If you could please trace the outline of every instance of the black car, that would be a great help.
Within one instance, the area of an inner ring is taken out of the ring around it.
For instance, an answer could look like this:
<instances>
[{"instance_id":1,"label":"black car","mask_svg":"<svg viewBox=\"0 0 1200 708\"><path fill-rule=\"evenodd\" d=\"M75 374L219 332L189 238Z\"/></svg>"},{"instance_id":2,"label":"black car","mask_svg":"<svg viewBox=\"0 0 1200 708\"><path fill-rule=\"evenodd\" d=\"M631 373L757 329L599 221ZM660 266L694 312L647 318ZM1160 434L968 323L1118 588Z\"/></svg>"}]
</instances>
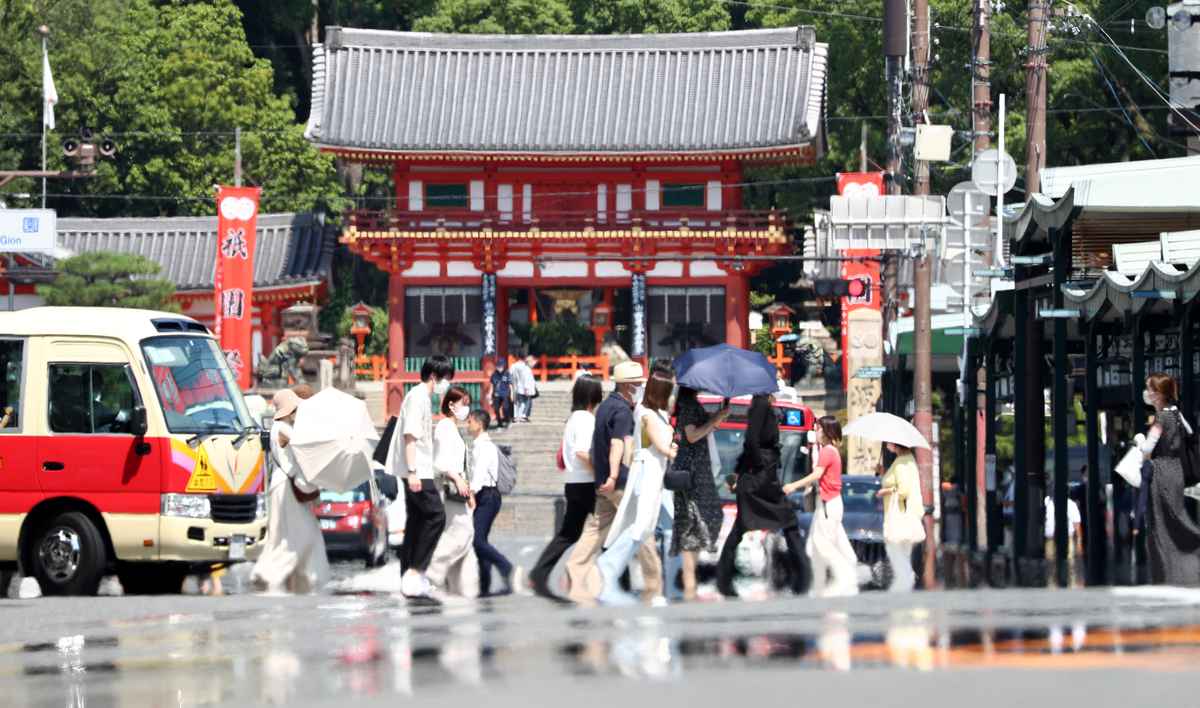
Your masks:
<instances>
[{"instance_id":1,"label":"black car","mask_svg":"<svg viewBox=\"0 0 1200 708\"><path fill-rule=\"evenodd\" d=\"M883 538L883 500L877 496L880 486L880 478L873 476L857 476L847 475L842 478L843 524L860 564L870 570L870 580L865 587L884 590L891 582L891 571L886 554ZM817 493L815 489L808 495L794 494L792 500L798 510L797 515L802 535L806 537L812 521L815 498L811 495Z\"/></svg>"}]
</instances>

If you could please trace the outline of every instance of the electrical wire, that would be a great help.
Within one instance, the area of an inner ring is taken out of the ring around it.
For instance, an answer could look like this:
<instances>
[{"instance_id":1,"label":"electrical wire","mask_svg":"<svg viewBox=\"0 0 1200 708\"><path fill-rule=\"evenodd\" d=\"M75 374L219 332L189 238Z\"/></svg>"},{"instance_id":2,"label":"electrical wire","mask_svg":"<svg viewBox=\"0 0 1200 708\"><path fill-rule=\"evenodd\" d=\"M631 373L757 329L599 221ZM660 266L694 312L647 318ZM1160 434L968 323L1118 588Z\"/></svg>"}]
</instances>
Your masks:
<instances>
[{"instance_id":1,"label":"electrical wire","mask_svg":"<svg viewBox=\"0 0 1200 708\"><path fill-rule=\"evenodd\" d=\"M1153 92L1161 100L1182 120L1195 131L1200 132L1200 128L1167 97L1162 92L1158 85L1140 69L1116 43L1105 29L1090 15L1082 13L1082 17L1090 22L1107 41L1110 46L1115 50L1118 55Z\"/></svg>"},{"instance_id":2,"label":"electrical wire","mask_svg":"<svg viewBox=\"0 0 1200 708\"><path fill-rule=\"evenodd\" d=\"M1093 49L1091 53L1093 60L1114 102L1120 106L1120 98L1102 63ZM1141 132L1134 123L1127 110L1122 105L1120 111L1126 123L1134 132L1144 147L1156 158L1158 157L1156 152L1145 139Z\"/></svg>"}]
</instances>

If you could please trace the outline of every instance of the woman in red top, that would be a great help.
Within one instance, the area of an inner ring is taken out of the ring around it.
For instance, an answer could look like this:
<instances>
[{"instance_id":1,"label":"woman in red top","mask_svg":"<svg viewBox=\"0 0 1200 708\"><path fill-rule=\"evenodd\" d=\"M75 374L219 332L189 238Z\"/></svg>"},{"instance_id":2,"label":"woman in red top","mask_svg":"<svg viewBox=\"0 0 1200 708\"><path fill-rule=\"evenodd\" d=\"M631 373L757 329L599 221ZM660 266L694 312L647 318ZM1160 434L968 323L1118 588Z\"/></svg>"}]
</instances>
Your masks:
<instances>
[{"instance_id":1,"label":"woman in red top","mask_svg":"<svg viewBox=\"0 0 1200 708\"><path fill-rule=\"evenodd\" d=\"M784 491L789 494L816 484L819 489L818 502L809 531L806 551L812 560L812 595L817 596L835 596L857 594L857 558L842 524L843 506L841 497L842 479L842 460L837 446L842 440L840 424L831 416L823 416L815 426L819 451L811 474L784 487ZM832 583L827 578L827 572L832 574Z\"/></svg>"}]
</instances>

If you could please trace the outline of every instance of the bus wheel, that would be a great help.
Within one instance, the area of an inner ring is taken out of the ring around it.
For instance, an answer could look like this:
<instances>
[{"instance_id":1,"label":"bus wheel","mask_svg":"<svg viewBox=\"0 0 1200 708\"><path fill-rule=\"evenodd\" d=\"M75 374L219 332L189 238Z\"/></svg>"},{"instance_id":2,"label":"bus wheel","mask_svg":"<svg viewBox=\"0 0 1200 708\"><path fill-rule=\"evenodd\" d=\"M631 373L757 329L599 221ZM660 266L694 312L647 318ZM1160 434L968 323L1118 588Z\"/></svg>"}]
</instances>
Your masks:
<instances>
[{"instance_id":1,"label":"bus wheel","mask_svg":"<svg viewBox=\"0 0 1200 708\"><path fill-rule=\"evenodd\" d=\"M107 565L106 549L99 530L91 520L83 513L73 511L62 513L52 519L35 535L30 555L34 573L44 595L95 595Z\"/></svg>"}]
</instances>

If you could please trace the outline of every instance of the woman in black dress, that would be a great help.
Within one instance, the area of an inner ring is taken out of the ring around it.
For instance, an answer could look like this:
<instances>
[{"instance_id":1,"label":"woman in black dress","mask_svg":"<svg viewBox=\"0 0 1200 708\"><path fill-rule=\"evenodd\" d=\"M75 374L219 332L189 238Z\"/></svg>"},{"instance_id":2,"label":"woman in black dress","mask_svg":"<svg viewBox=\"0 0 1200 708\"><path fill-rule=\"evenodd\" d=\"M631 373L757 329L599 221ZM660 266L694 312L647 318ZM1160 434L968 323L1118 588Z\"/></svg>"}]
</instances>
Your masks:
<instances>
[{"instance_id":1,"label":"woman in black dress","mask_svg":"<svg viewBox=\"0 0 1200 708\"><path fill-rule=\"evenodd\" d=\"M743 451L738 461L736 478L732 486L737 499L737 518L724 544L718 564L717 589L727 597L737 597L733 582L737 547L747 530L782 531L796 572L792 590L798 594L806 593L812 580L809 562L799 535L797 518L782 488L779 477L781 451L778 419L773 406L774 398L767 393L753 396L749 411Z\"/></svg>"},{"instance_id":2,"label":"woman in black dress","mask_svg":"<svg viewBox=\"0 0 1200 708\"><path fill-rule=\"evenodd\" d=\"M723 513L713 473L709 448L709 437L728 416L730 410L728 403L710 417L698 399L698 392L691 388L680 386L675 409L676 428L679 448L673 467L691 472L691 488L674 492L674 524L670 554L681 556L684 599L690 601L696 599L696 574L697 554L702 551L715 551L723 520Z\"/></svg>"},{"instance_id":3,"label":"woman in black dress","mask_svg":"<svg viewBox=\"0 0 1200 708\"><path fill-rule=\"evenodd\" d=\"M1156 408L1155 420L1144 440L1139 440L1141 449L1153 467L1148 490L1145 520L1151 582L1157 584L1184 585L1200 585L1200 530L1187 513L1184 503L1184 472L1181 458L1188 424L1177 409L1178 385L1170 375L1156 372L1148 377L1143 397L1146 404Z\"/></svg>"}]
</instances>

